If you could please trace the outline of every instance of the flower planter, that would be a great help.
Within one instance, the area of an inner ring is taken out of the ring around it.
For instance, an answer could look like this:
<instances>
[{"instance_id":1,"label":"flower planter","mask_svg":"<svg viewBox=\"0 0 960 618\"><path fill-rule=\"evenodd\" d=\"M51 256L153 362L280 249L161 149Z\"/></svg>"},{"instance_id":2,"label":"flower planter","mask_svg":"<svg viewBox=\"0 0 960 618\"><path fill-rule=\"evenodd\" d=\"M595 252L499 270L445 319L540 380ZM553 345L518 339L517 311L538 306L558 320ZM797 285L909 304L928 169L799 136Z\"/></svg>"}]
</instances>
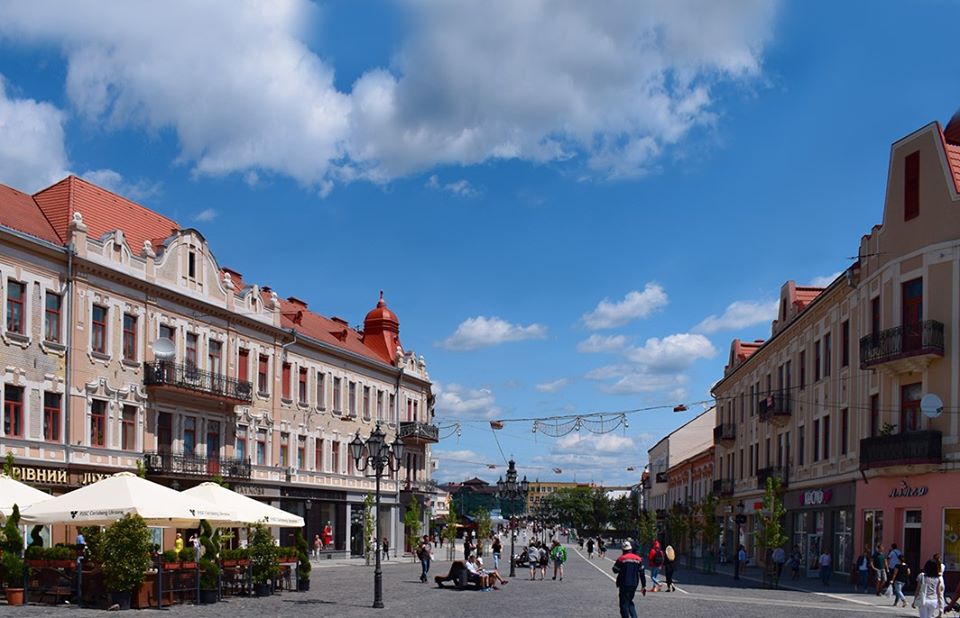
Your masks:
<instances>
[{"instance_id":1,"label":"flower planter","mask_svg":"<svg viewBox=\"0 0 960 618\"><path fill-rule=\"evenodd\" d=\"M49 567L63 569L72 568L75 566L76 562L72 560L48 560L47 562Z\"/></svg>"},{"instance_id":2,"label":"flower planter","mask_svg":"<svg viewBox=\"0 0 960 618\"><path fill-rule=\"evenodd\" d=\"M197 567L197 563L195 562L181 562L181 568L184 570L195 570Z\"/></svg>"},{"instance_id":3,"label":"flower planter","mask_svg":"<svg viewBox=\"0 0 960 618\"><path fill-rule=\"evenodd\" d=\"M241 567L248 567L250 563L250 559L242 559L237 561L237 565Z\"/></svg>"},{"instance_id":4,"label":"flower planter","mask_svg":"<svg viewBox=\"0 0 960 618\"><path fill-rule=\"evenodd\" d=\"M267 583L255 583L253 586L255 596L260 597L270 596L272 593L271 584Z\"/></svg>"},{"instance_id":5,"label":"flower planter","mask_svg":"<svg viewBox=\"0 0 960 618\"><path fill-rule=\"evenodd\" d=\"M129 610L131 607L131 598L132 596L130 590L125 592L110 592L111 604L118 605L120 610Z\"/></svg>"},{"instance_id":6,"label":"flower planter","mask_svg":"<svg viewBox=\"0 0 960 618\"><path fill-rule=\"evenodd\" d=\"M305 592L310 590L310 579L298 579L297 584L297 590L300 592Z\"/></svg>"},{"instance_id":7,"label":"flower planter","mask_svg":"<svg viewBox=\"0 0 960 618\"><path fill-rule=\"evenodd\" d=\"M36 569L43 568L47 566L47 561L42 559L25 559L24 562L26 566Z\"/></svg>"},{"instance_id":8,"label":"flower planter","mask_svg":"<svg viewBox=\"0 0 960 618\"><path fill-rule=\"evenodd\" d=\"M226 568L235 567L237 566L238 562L238 560L223 560L222 562L222 566Z\"/></svg>"},{"instance_id":9,"label":"flower planter","mask_svg":"<svg viewBox=\"0 0 960 618\"><path fill-rule=\"evenodd\" d=\"M213 604L218 602L218 590L214 589L209 590L201 589L200 594L199 600L201 604Z\"/></svg>"},{"instance_id":10,"label":"flower planter","mask_svg":"<svg viewBox=\"0 0 960 618\"><path fill-rule=\"evenodd\" d=\"M173 562L171 563L163 563L163 571L174 571L180 569L180 562Z\"/></svg>"},{"instance_id":11,"label":"flower planter","mask_svg":"<svg viewBox=\"0 0 960 618\"><path fill-rule=\"evenodd\" d=\"M12 606L16 605L18 606L24 604L24 588L6 588L6 596L7 604Z\"/></svg>"}]
</instances>

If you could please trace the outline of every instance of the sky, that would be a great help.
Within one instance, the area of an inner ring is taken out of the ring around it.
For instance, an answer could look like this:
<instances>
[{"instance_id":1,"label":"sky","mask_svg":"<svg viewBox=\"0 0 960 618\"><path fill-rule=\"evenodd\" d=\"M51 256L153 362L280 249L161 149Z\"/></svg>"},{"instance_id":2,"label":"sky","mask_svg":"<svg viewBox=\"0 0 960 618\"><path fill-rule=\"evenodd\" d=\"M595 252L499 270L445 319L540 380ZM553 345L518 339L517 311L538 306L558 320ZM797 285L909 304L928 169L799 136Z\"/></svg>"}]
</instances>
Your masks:
<instances>
[{"instance_id":1,"label":"sky","mask_svg":"<svg viewBox=\"0 0 960 618\"><path fill-rule=\"evenodd\" d=\"M946 0L909 2L617 1L594 3L539 0L482 2L336 0L263 3L230 0L150 2L10 0L0 4L0 182L31 193L73 172L203 232L220 264L285 296L304 298L313 310L360 324L381 290L400 319L403 345L424 356L437 394L436 421L444 438L434 449L438 480L460 480L477 474L493 482L510 456L530 479L626 484L637 482L649 446L705 409L734 339L766 338L782 283L825 284L851 264L861 236L881 220L890 144L931 121L945 123L960 106L960 86L950 65L960 5ZM595 435L588 424L564 436L522 419L643 409L612 431ZM488 420L507 421L494 435Z\"/></svg>"}]
</instances>

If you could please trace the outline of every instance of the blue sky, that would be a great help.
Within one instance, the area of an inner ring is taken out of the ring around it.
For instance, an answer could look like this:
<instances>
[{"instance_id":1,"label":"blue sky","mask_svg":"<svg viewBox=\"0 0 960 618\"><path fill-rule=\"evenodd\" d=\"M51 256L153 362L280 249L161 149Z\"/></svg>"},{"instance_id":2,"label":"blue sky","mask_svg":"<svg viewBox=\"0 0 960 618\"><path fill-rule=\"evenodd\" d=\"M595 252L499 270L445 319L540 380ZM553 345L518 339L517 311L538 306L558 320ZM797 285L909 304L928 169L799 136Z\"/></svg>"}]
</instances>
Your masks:
<instances>
[{"instance_id":1,"label":"blue sky","mask_svg":"<svg viewBox=\"0 0 960 618\"><path fill-rule=\"evenodd\" d=\"M33 192L68 173L80 174L204 232L221 263L284 294L305 298L313 309L360 323L381 289L400 318L403 344L425 356L439 392L438 423L463 419L462 432L436 447L442 480L502 472L502 458L485 421L701 402L722 372L731 339L767 336L772 305L784 280L812 283L845 269L861 235L881 218L890 143L934 119L945 123L960 104L960 89L949 63L959 9L952 2L632 3L593 3L297 2L267 6L231 2L152 4L12 2L0 6L0 182ZM636 479L625 467L644 464L646 448L701 408L682 414L659 410L631 415L629 427L599 437L585 432L558 439L532 433L530 422L510 423L498 434L504 452L530 477L622 483ZM471 462L500 463L497 471L484 471Z\"/></svg>"}]
</instances>

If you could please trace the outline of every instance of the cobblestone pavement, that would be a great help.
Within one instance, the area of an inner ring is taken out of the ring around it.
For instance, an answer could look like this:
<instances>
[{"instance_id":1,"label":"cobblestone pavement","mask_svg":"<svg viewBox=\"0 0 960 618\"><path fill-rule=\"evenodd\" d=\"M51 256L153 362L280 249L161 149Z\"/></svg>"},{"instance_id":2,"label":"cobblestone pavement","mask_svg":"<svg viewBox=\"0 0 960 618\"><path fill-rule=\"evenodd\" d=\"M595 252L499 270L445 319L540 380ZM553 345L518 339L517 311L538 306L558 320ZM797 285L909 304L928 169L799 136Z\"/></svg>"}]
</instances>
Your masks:
<instances>
[{"instance_id":1,"label":"cobblestone pavement","mask_svg":"<svg viewBox=\"0 0 960 618\"><path fill-rule=\"evenodd\" d=\"M211 606L179 605L164 613L170 617L237 618L244 616L387 616L393 617L421 616L466 618L491 616L510 617L618 616L617 596L611 573L612 561L620 552L610 552L605 560L589 560L570 545L564 581L552 581L549 572L546 581L528 581L528 570L519 570L516 577L499 591L486 592L439 589L434 585L418 583L419 564L409 560L391 560L383 563L385 609L373 610L373 569L358 562L344 561L337 565L324 565L313 570L310 592L286 592L266 598L231 598ZM699 617L735 616L745 618L776 616L814 618L830 616L917 616L910 608L897 610L845 595L793 590L768 590L747 579L735 581L726 574L705 575L680 568L677 574L678 592L662 592L636 597L639 615ZM33 606L15 609L0 605L0 616L18 618L116 615L97 610L68 607ZM431 574L446 573L450 562L438 561L432 565Z\"/></svg>"}]
</instances>

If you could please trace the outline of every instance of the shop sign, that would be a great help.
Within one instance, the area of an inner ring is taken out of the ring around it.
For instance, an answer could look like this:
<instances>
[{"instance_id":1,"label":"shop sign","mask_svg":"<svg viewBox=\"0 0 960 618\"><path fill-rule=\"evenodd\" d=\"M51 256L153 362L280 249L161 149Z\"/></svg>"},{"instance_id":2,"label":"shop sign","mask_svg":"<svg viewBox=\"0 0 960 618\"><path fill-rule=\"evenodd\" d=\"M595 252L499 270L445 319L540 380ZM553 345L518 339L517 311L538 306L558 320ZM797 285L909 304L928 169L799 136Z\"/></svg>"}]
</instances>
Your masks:
<instances>
[{"instance_id":1,"label":"shop sign","mask_svg":"<svg viewBox=\"0 0 960 618\"><path fill-rule=\"evenodd\" d=\"M799 498L800 504L803 506L814 506L826 504L829 504L832 497L832 490L815 489L801 492Z\"/></svg>"},{"instance_id":2,"label":"shop sign","mask_svg":"<svg viewBox=\"0 0 960 618\"><path fill-rule=\"evenodd\" d=\"M905 480L901 482L901 487L892 489L889 495L890 498L907 497L920 497L925 496L928 492L928 486L911 487Z\"/></svg>"},{"instance_id":3,"label":"shop sign","mask_svg":"<svg viewBox=\"0 0 960 618\"><path fill-rule=\"evenodd\" d=\"M232 488L237 493L248 496L263 497L279 497L280 493L279 488L270 488L259 485L238 485Z\"/></svg>"},{"instance_id":4,"label":"shop sign","mask_svg":"<svg viewBox=\"0 0 960 618\"><path fill-rule=\"evenodd\" d=\"M13 473L14 478L28 484L71 486L92 484L107 477L111 473L88 472L69 474L66 469L52 469L29 466L13 466Z\"/></svg>"}]
</instances>

